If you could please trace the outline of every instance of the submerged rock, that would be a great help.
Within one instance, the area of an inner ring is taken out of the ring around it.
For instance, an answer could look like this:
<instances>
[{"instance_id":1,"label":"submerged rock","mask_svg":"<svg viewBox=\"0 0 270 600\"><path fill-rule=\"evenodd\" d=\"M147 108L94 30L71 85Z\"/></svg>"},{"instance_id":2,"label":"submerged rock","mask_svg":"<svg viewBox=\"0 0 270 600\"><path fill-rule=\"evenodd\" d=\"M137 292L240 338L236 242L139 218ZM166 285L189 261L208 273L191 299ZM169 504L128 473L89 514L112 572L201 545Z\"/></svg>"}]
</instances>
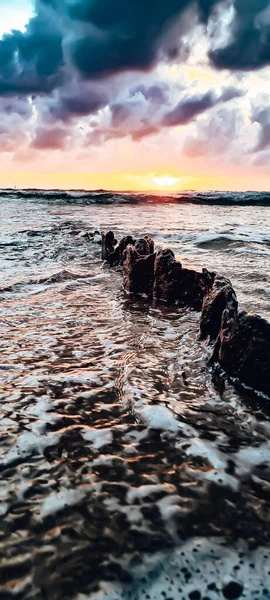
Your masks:
<instances>
[{"instance_id":1,"label":"submerged rock","mask_svg":"<svg viewBox=\"0 0 270 600\"><path fill-rule=\"evenodd\" d=\"M216 275L213 286L203 300L200 327L202 338L206 338L209 335L212 340L218 337L220 331L223 311L227 309L232 316L237 316L238 304L236 294L229 279Z\"/></svg>"},{"instance_id":2,"label":"submerged rock","mask_svg":"<svg viewBox=\"0 0 270 600\"><path fill-rule=\"evenodd\" d=\"M237 316L233 316L229 309L225 309L223 313L220 334L216 347L215 356L224 370L232 377L238 378L241 382L249 386L270 396L270 323L258 316L242 312Z\"/></svg>"},{"instance_id":3,"label":"submerged rock","mask_svg":"<svg viewBox=\"0 0 270 600\"><path fill-rule=\"evenodd\" d=\"M153 241L149 238L144 238L136 241L134 246L129 244L123 255L124 283L125 289L128 293L137 294L145 294L151 297L153 293L154 277L154 265L156 256L152 251L154 247Z\"/></svg>"},{"instance_id":4,"label":"submerged rock","mask_svg":"<svg viewBox=\"0 0 270 600\"><path fill-rule=\"evenodd\" d=\"M200 273L194 270L182 268L181 262L175 260L175 255L171 250L167 249L158 252L156 256L154 272L154 297L170 304L177 303L190 304L197 307L201 307L203 299L213 284L215 273L211 273L205 269Z\"/></svg>"}]
</instances>

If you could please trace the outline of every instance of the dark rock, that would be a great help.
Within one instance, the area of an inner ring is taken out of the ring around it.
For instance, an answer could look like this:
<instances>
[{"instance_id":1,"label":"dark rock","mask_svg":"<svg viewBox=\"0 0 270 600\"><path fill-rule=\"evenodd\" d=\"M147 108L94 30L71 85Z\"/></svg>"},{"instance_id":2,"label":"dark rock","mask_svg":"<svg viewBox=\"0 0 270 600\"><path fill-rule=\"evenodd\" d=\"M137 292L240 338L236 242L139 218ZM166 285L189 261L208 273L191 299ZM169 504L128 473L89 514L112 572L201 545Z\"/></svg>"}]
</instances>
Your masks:
<instances>
[{"instance_id":1,"label":"dark rock","mask_svg":"<svg viewBox=\"0 0 270 600\"><path fill-rule=\"evenodd\" d=\"M120 264L124 264L123 263L126 247L127 249L128 245L135 245L135 241L133 237L130 235L128 235L121 239L121 240L119 243L119 244Z\"/></svg>"},{"instance_id":2,"label":"dark rock","mask_svg":"<svg viewBox=\"0 0 270 600\"><path fill-rule=\"evenodd\" d=\"M216 275L213 286L210 291L205 297L203 301L200 326L201 332L203 338L210 336L211 339L215 339L219 335L223 311L227 309L232 316L237 316L238 304L236 294L229 280L221 276Z\"/></svg>"},{"instance_id":3,"label":"dark rock","mask_svg":"<svg viewBox=\"0 0 270 600\"><path fill-rule=\"evenodd\" d=\"M249 386L270 396L270 323L258 316L242 312L237 316L233 315L228 308L223 312L220 335L216 345L215 356L224 370L232 377L238 378L241 382Z\"/></svg>"},{"instance_id":4,"label":"dark rock","mask_svg":"<svg viewBox=\"0 0 270 600\"><path fill-rule=\"evenodd\" d=\"M154 252L154 243L152 239L147 236L144 238L136 240L130 235L126 236L118 243L112 231L110 231L105 234L103 233L101 234L102 240L102 260L108 262L111 266L121 264L122 266L125 259L126 254L126 250L129 245L135 246L136 250L138 254L143 256L151 254Z\"/></svg>"},{"instance_id":5,"label":"dark rock","mask_svg":"<svg viewBox=\"0 0 270 600\"><path fill-rule=\"evenodd\" d=\"M174 253L168 249L157 252L154 271L154 297L170 304L177 303L194 305L196 307L200 308L204 297L209 291L213 284L215 273L211 273L205 269L200 273L193 270L182 268L181 263L175 260Z\"/></svg>"},{"instance_id":6,"label":"dark rock","mask_svg":"<svg viewBox=\"0 0 270 600\"><path fill-rule=\"evenodd\" d=\"M124 284L126 292L133 294L145 294L152 297L154 280L154 272L155 254L149 254L149 247L146 240L139 240L134 246L130 245L127 248L124 254L124 260L123 264L124 272ZM145 255L140 251L146 250Z\"/></svg>"},{"instance_id":7,"label":"dark rock","mask_svg":"<svg viewBox=\"0 0 270 600\"><path fill-rule=\"evenodd\" d=\"M135 248L138 254L142 256L144 256L149 255L154 253L154 243L152 239L147 236L144 237L146 238L141 238L135 241Z\"/></svg>"},{"instance_id":8,"label":"dark rock","mask_svg":"<svg viewBox=\"0 0 270 600\"><path fill-rule=\"evenodd\" d=\"M107 261L111 266L114 264L118 264L119 262L119 246L117 246L117 241L114 236L114 232L110 231L105 234L103 232L101 233L102 241L102 260Z\"/></svg>"}]
</instances>

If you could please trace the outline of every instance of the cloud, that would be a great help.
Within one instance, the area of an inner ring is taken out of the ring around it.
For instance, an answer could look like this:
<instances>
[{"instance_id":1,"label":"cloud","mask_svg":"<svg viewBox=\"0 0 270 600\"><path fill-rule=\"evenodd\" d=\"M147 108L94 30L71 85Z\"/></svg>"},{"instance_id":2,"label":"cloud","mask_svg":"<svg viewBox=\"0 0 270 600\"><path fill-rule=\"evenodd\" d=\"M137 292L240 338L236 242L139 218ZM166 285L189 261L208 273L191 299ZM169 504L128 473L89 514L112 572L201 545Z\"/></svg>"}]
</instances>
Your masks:
<instances>
[{"instance_id":1,"label":"cloud","mask_svg":"<svg viewBox=\"0 0 270 600\"><path fill-rule=\"evenodd\" d=\"M184 125L188 123L195 118L200 114L213 107L216 103L216 99L215 94L211 91L210 91L202 95L187 98L180 101L175 108L167 112L164 117L162 123L164 126L169 127L179 125Z\"/></svg>"},{"instance_id":2,"label":"cloud","mask_svg":"<svg viewBox=\"0 0 270 600\"><path fill-rule=\"evenodd\" d=\"M166 113L163 119L162 124L167 127L181 125L185 125L194 119L199 115L212 108L222 102L227 102L235 98L240 97L245 93L232 86L227 88L224 88L219 96L212 90L200 95L193 96L182 99L176 106L176 107Z\"/></svg>"},{"instance_id":3,"label":"cloud","mask_svg":"<svg viewBox=\"0 0 270 600\"><path fill-rule=\"evenodd\" d=\"M242 68L242 63L248 65L252 55L255 69L260 63L263 51L266 61L269 38L268 0L182 0L60 0L35 0L35 16L31 18L24 32L14 31L0 39L0 100L13 101L12 110L0 103L0 112L7 114L8 110L17 114L23 144L32 139L31 147L37 149L66 149L68 136L71 144L78 121L85 132L76 137L86 145L100 144L104 141L129 136L135 141L141 141L144 137L157 134L162 128L189 124L218 105L241 97L244 92L233 85L228 85L218 93L215 89L193 83L190 91L187 84L183 98L184 86L182 80L161 76L158 66L161 62L164 70L172 60L176 69L184 58L190 60L189 46L192 52L193 37L198 28L200 36L204 30L212 49L210 55L213 64L220 68L232 62L230 69ZM268 145L268 125L263 125L258 147L262 149ZM8 141L12 139L12 119L9 117L6 135ZM226 35L213 26L220 19ZM228 17L229 12L234 16L230 24ZM234 6L234 12L228 11L228 5ZM229 39L229 25L233 26ZM202 135L201 150L205 143ZM155 67L154 75L149 73ZM18 143L17 131L14 137Z\"/></svg>"},{"instance_id":4,"label":"cloud","mask_svg":"<svg viewBox=\"0 0 270 600\"><path fill-rule=\"evenodd\" d=\"M75 118L80 118L86 116L95 114L109 103L110 99L108 89L104 86L99 85L86 82L82 82L75 78L62 87L55 91L44 101L43 99L38 104L40 112L43 113L43 120L52 123L56 121L68 122Z\"/></svg>"},{"instance_id":5,"label":"cloud","mask_svg":"<svg viewBox=\"0 0 270 600\"><path fill-rule=\"evenodd\" d=\"M234 0L232 3L234 10L234 17L232 22L228 24L227 30L228 38L225 45L220 46L218 39L217 41L217 47L209 52L209 56L215 67L233 70L250 70L257 69L270 64L270 4L269 0Z\"/></svg>"},{"instance_id":6,"label":"cloud","mask_svg":"<svg viewBox=\"0 0 270 600\"><path fill-rule=\"evenodd\" d=\"M251 122L259 124L260 128L258 140L254 149L253 148L253 152L261 152L268 149L270 146L270 113L269 102L270 98L265 97L267 98L263 98L266 107L259 107L253 106L251 114Z\"/></svg>"},{"instance_id":7,"label":"cloud","mask_svg":"<svg viewBox=\"0 0 270 600\"><path fill-rule=\"evenodd\" d=\"M192 31L198 20L191 12L188 18L184 19L185 10L193 6L197 6L201 21L207 22L218 0L147 0L140 0L129 2L125 0L58 0L35 0L35 16L31 18L24 32L14 31L4 36L0 42L0 94L48 94L75 78L92 79L101 79L110 75L135 70L146 71L153 67L164 54L168 53L170 59L177 59L176 49L180 47L183 36ZM214 50L211 56L214 63L220 66L221 57L223 50L230 54L232 45L241 41L235 33L235 38L227 48ZM245 22L246 12L239 10L243 0L235 0L238 21L234 28L238 32ZM252 20L253 33L265 38L265 25L259 21L256 27ZM247 13L249 28L251 21L250 14L258 16L260 12L255 6ZM259 6L263 7L268 0L258 0ZM153 94L161 92L157 89L152 90ZM255 0L248 0L247 4L253 4ZM237 68L237 59L232 67ZM175 26L182 21L182 27Z\"/></svg>"},{"instance_id":8,"label":"cloud","mask_svg":"<svg viewBox=\"0 0 270 600\"><path fill-rule=\"evenodd\" d=\"M133 96L139 93L139 94L143 95L145 99L156 104L164 104L168 101L169 85L164 82L156 82L149 86L142 84L135 88L131 91L131 95Z\"/></svg>"},{"instance_id":9,"label":"cloud","mask_svg":"<svg viewBox=\"0 0 270 600\"><path fill-rule=\"evenodd\" d=\"M51 129L39 127L36 131L33 139L29 147L40 150L53 150L64 149L66 144L68 134L68 130L66 128L56 127Z\"/></svg>"},{"instance_id":10,"label":"cloud","mask_svg":"<svg viewBox=\"0 0 270 600\"><path fill-rule=\"evenodd\" d=\"M238 142L241 129L243 129L243 117L241 109L238 108L230 109L223 107L217 109L214 114L207 118L207 114L204 121L196 124L196 128L193 134L189 134L185 140L183 147L183 151L184 155L194 158L201 156L219 156L225 153L229 154L233 151L235 142Z\"/></svg>"},{"instance_id":11,"label":"cloud","mask_svg":"<svg viewBox=\"0 0 270 600\"><path fill-rule=\"evenodd\" d=\"M0 97L0 151L5 152L13 152L21 145L29 143L28 133L29 125L33 115L33 107L27 98L13 98Z\"/></svg>"},{"instance_id":12,"label":"cloud","mask_svg":"<svg viewBox=\"0 0 270 600\"><path fill-rule=\"evenodd\" d=\"M15 94L48 93L55 87L59 86L61 82L60 71L63 64L63 55L62 46L63 34L58 16L50 5L41 0L36 3L37 15L30 20L24 33L15 30L8 34L4 35L0 42L0 94Z\"/></svg>"}]
</instances>

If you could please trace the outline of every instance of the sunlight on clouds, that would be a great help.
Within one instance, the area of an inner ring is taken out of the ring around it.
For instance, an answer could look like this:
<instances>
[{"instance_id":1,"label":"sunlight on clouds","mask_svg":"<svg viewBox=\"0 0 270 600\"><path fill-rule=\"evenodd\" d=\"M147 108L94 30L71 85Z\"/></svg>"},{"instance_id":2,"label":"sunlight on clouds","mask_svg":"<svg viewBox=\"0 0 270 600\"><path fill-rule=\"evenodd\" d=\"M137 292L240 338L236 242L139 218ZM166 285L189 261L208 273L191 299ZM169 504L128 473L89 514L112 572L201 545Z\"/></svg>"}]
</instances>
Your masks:
<instances>
[{"instance_id":1,"label":"sunlight on clouds","mask_svg":"<svg viewBox=\"0 0 270 600\"><path fill-rule=\"evenodd\" d=\"M33 14L33 2L30 0L12 0L12 2L5 0L0 0L0 37L14 29L24 30L25 26Z\"/></svg>"}]
</instances>

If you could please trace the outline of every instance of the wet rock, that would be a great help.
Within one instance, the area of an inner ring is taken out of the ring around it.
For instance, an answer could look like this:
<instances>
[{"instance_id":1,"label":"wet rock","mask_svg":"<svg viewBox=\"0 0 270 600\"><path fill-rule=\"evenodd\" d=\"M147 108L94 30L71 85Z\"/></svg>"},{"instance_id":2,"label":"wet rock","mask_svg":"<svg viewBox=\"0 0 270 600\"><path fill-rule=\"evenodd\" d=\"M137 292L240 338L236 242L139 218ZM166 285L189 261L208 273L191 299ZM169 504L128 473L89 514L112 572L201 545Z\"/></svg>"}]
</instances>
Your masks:
<instances>
[{"instance_id":1,"label":"wet rock","mask_svg":"<svg viewBox=\"0 0 270 600\"><path fill-rule=\"evenodd\" d=\"M117 246L117 241L114 236L114 232L110 231L106 233L106 234L102 232L101 234L102 240L102 260L103 260L107 262L112 266L114 264L118 264L119 262L119 246Z\"/></svg>"},{"instance_id":2,"label":"wet rock","mask_svg":"<svg viewBox=\"0 0 270 600\"><path fill-rule=\"evenodd\" d=\"M270 396L270 323L256 315L250 314L243 312L237 316L233 315L229 309L225 309L222 319L220 335L216 345L215 355L224 370L232 377L238 378L241 382L249 386Z\"/></svg>"},{"instance_id":3,"label":"wet rock","mask_svg":"<svg viewBox=\"0 0 270 600\"><path fill-rule=\"evenodd\" d=\"M213 286L203 300L202 311L200 326L202 338L206 338L208 336L213 339L217 338L220 330L223 311L227 309L232 316L237 316L238 304L236 294L229 279L216 275Z\"/></svg>"},{"instance_id":4,"label":"wet rock","mask_svg":"<svg viewBox=\"0 0 270 600\"><path fill-rule=\"evenodd\" d=\"M135 245L135 241L133 237L130 235L128 235L121 239L121 240L119 243L119 260L120 264L123 264L124 257L126 248L130 245Z\"/></svg>"},{"instance_id":5,"label":"wet rock","mask_svg":"<svg viewBox=\"0 0 270 600\"><path fill-rule=\"evenodd\" d=\"M126 257L126 250L129 245L134 246L138 254L142 256L148 255L154 253L154 243L152 239L147 236L144 238L136 240L130 235L123 237L118 244L117 240L116 240L112 231L105 233L107 234L102 233L102 260L108 262L111 266L119 264L123 265L123 263Z\"/></svg>"},{"instance_id":6,"label":"wet rock","mask_svg":"<svg viewBox=\"0 0 270 600\"><path fill-rule=\"evenodd\" d=\"M151 246L146 239L136 241L135 246L129 245L125 251L123 264L124 272L124 284L126 292L133 294L145 294L148 296L152 296L153 292L154 278L154 272L155 254L150 253Z\"/></svg>"},{"instance_id":7,"label":"wet rock","mask_svg":"<svg viewBox=\"0 0 270 600\"><path fill-rule=\"evenodd\" d=\"M181 263L175 260L175 255L171 250L167 249L158 252L156 256L154 271L154 297L170 304L177 303L186 304L190 304L200 308L204 297L209 291L213 284L215 273L211 273L205 269L200 273L193 270L182 268Z\"/></svg>"}]
</instances>

